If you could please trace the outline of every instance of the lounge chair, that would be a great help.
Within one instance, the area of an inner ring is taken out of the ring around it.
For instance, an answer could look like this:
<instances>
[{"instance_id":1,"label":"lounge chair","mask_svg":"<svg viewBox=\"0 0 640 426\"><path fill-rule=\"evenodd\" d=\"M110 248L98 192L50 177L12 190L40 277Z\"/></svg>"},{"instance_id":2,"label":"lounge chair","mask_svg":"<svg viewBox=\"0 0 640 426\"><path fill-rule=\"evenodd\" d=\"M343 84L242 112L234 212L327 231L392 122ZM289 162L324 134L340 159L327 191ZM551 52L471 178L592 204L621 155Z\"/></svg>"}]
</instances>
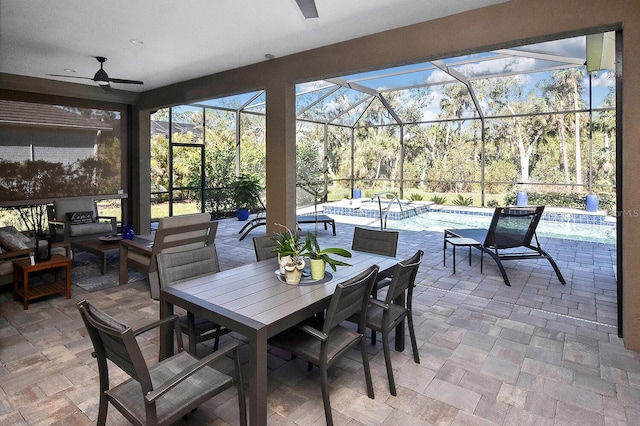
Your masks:
<instances>
[{"instance_id":1,"label":"lounge chair","mask_svg":"<svg viewBox=\"0 0 640 426\"><path fill-rule=\"evenodd\" d=\"M483 254L486 253L494 259L502 275L504 282L507 286L511 285L501 261L508 260L546 258L553 268L560 282L565 285L566 282L553 258L541 248L536 233L536 229L544 210L544 206L530 207L496 207L489 229L445 229L443 238L467 238L475 240L478 244L473 246L481 250L481 274L483 269ZM515 252L514 249L525 248L526 252ZM535 240L535 245L531 243Z\"/></svg>"},{"instance_id":2,"label":"lounge chair","mask_svg":"<svg viewBox=\"0 0 640 426\"><path fill-rule=\"evenodd\" d=\"M308 224L321 223L324 225L324 229L328 230L328 224L332 226L333 237L336 235L335 219L323 214L311 214L309 215L296 215L296 221L298 225L303 224ZM241 241L254 229L260 226L266 226L266 217L260 213L257 217L250 219L248 223L244 225L238 233L242 234L238 241Z\"/></svg>"}]
</instances>

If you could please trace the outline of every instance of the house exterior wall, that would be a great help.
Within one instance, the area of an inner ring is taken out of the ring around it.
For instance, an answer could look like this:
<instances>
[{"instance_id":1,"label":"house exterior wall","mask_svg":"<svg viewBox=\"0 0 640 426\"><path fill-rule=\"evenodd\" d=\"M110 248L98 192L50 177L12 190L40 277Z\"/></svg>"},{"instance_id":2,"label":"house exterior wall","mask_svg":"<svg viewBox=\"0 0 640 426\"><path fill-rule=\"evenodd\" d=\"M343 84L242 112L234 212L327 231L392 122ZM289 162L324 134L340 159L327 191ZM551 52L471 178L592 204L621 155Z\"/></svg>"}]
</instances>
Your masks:
<instances>
[{"instance_id":1,"label":"house exterior wall","mask_svg":"<svg viewBox=\"0 0 640 426\"><path fill-rule=\"evenodd\" d=\"M66 166L80 160L94 157L96 144L101 141L95 130L70 132L66 130L62 132L54 129L43 129L23 127L8 127L0 128L0 158L6 161L21 162L27 160L44 160L55 163L60 163Z\"/></svg>"}]
</instances>

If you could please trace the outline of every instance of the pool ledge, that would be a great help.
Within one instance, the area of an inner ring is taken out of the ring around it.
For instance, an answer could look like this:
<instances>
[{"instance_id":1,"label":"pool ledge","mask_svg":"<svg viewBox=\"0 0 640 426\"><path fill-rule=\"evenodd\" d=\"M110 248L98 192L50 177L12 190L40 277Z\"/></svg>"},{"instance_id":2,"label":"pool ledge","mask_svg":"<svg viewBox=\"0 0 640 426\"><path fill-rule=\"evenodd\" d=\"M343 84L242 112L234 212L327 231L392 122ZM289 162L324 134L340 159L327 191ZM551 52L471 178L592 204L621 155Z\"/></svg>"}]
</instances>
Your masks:
<instances>
[{"instance_id":1,"label":"pool ledge","mask_svg":"<svg viewBox=\"0 0 640 426\"><path fill-rule=\"evenodd\" d=\"M432 211L444 213L479 216L492 216L495 208L488 208L457 206L445 206L428 202L403 200L403 207L401 212L396 203L387 213L387 220L402 220ZM552 222L588 224L615 226L616 222L614 218L606 215L606 211L588 212L584 210L553 207L546 207L541 220ZM354 199L328 203L323 204L322 208L325 214L331 214L345 216L351 216L375 219L380 217L379 209L377 203L371 203L369 199Z\"/></svg>"}]
</instances>

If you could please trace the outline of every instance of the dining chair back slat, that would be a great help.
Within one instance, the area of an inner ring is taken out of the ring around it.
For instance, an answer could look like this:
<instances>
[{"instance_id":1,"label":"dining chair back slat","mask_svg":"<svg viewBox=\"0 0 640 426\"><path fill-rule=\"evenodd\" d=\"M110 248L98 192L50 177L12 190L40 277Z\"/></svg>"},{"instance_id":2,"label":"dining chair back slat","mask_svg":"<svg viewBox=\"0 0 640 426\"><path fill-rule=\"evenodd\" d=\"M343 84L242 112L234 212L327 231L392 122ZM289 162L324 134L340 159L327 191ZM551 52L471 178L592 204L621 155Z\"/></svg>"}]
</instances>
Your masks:
<instances>
[{"instance_id":1,"label":"dining chair back slat","mask_svg":"<svg viewBox=\"0 0 640 426\"><path fill-rule=\"evenodd\" d=\"M156 257L160 289L184 281L219 272L220 268L215 243L206 246L185 251L159 253ZM197 317L189 311L186 315L180 316L180 329L189 336L189 352L195 356L197 352L197 344L214 338L214 351L218 349L220 337L231 331L213 322L203 318Z\"/></svg>"},{"instance_id":2,"label":"dining chair back slat","mask_svg":"<svg viewBox=\"0 0 640 426\"><path fill-rule=\"evenodd\" d=\"M352 250L355 250L370 253L393 257L395 257L397 252L398 239L399 235L399 231L377 230L355 226L354 229L354 234L352 242Z\"/></svg>"},{"instance_id":3,"label":"dining chair back slat","mask_svg":"<svg viewBox=\"0 0 640 426\"><path fill-rule=\"evenodd\" d=\"M374 266L353 278L337 285L326 314L323 330L324 333L328 334L337 326L348 318L356 314L367 311L369 297L377 275L378 267ZM358 332L363 333L364 327L364 321L359 325L363 328Z\"/></svg>"},{"instance_id":4,"label":"dining chair back slat","mask_svg":"<svg viewBox=\"0 0 640 426\"><path fill-rule=\"evenodd\" d=\"M253 238L254 249L257 262L258 261L277 257L277 253L275 250L277 244L269 234L264 236L259 236Z\"/></svg>"},{"instance_id":5,"label":"dining chair back slat","mask_svg":"<svg viewBox=\"0 0 640 426\"><path fill-rule=\"evenodd\" d=\"M196 277L213 273L220 272L219 262L215 245L211 244L200 248L185 251L169 253L162 253L157 255L158 269L160 287L169 286L188 279L192 279Z\"/></svg>"}]
</instances>

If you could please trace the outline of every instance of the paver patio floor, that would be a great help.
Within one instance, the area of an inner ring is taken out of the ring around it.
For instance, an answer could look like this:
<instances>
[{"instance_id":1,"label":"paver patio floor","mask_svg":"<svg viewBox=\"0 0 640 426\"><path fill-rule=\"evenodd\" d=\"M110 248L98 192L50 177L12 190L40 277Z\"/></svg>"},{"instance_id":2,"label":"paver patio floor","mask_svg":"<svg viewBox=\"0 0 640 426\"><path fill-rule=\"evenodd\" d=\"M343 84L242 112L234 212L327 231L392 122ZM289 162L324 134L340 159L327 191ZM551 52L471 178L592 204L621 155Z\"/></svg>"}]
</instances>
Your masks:
<instances>
[{"instance_id":1,"label":"paver patio floor","mask_svg":"<svg viewBox=\"0 0 640 426\"><path fill-rule=\"evenodd\" d=\"M421 364L414 364L409 346L404 353L391 352L398 394L390 397L381 345L369 346L376 399L367 399L360 357L356 351L330 370L330 387L334 420L337 425L546 425L640 425L640 354L626 350L617 335L616 283L613 268L616 259L614 246L555 239L542 239L542 246L554 256L568 284L560 284L546 260L509 261L505 265L513 286L506 288L492 259L485 259L484 273L480 275L479 252L475 251L469 267L466 250L458 250L456 274L452 274L451 252L444 268L442 232L400 232L398 258L410 257L419 248L426 252L419 271L414 299L414 314ZM60 425L95 425L98 399L98 373L91 346L75 304L85 297L131 326L158 318L158 302L151 300L146 280L91 293L74 286L72 300L56 297L31 302L25 312L6 287L0 294L0 424ZM308 373L306 363L273 349L269 358L269 425L322 425L324 418L317 368ZM250 237L239 243L237 232L244 223L233 220L222 220L215 238L222 270L255 260ZM232 388L202 406L181 424L238 424L235 392ZM337 237L320 227L319 236L320 245L350 247L353 224L337 223ZM150 332L139 339L150 363L157 357L158 332ZM128 424L114 408L109 408L108 425ZM124 374L112 375L113 384L123 378ZM220 369L232 368L231 362L222 362ZM260 235L266 230L258 228L249 237ZM314 225L303 225L303 231L313 231ZM198 349L203 353L210 350L206 343ZM224 337L242 340L242 336L231 334Z\"/></svg>"}]
</instances>

